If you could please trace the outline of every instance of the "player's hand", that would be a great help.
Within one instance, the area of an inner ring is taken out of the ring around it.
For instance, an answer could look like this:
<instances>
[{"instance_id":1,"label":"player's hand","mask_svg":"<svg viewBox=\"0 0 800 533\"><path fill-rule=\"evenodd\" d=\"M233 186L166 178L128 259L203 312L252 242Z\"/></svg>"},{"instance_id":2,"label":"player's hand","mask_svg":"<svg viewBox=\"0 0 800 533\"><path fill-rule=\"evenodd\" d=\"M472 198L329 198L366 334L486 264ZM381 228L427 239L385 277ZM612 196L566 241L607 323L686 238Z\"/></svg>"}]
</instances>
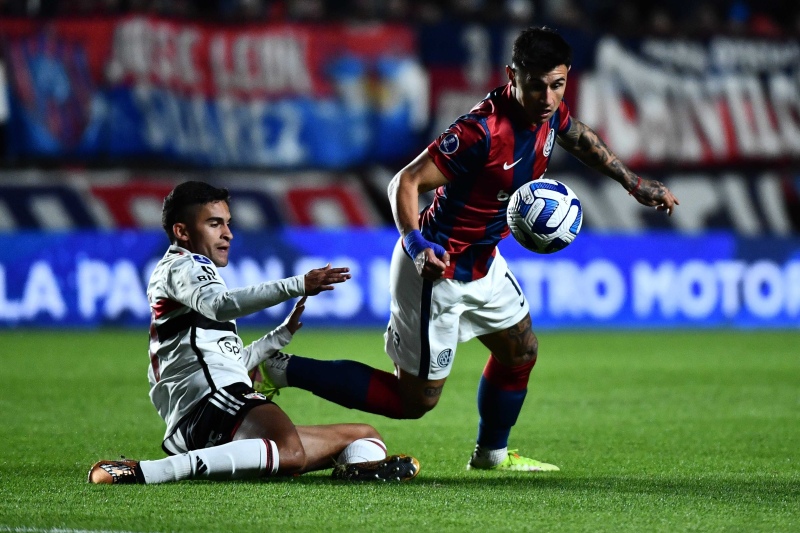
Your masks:
<instances>
[{"instance_id":1,"label":"player's hand","mask_svg":"<svg viewBox=\"0 0 800 533\"><path fill-rule=\"evenodd\" d=\"M670 217L675 206L679 205L679 201L671 191L662 183L656 180L639 179L641 180L633 190L629 194L633 196L640 204L653 207L660 211L666 211Z\"/></svg>"},{"instance_id":2,"label":"player's hand","mask_svg":"<svg viewBox=\"0 0 800 533\"><path fill-rule=\"evenodd\" d=\"M419 253L414 260L415 266L419 275L425 279L433 281L437 280L443 277L445 270L449 264L450 258L448 252L444 252L441 258L437 257L433 249L427 248Z\"/></svg>"},{"instance_id":3,"label":"player's hand","mask_svg":"<svg viewBox=\"0 0 800 533\"><path fill-rule=\"evenodd\" d=\"M285 323L286 327L293 336L303 325L300 319L305 307L305 303L308 297L304 296L296 302L294 307L287 319Z\"/></svg>"},{"instance_id":4,"label":"player's hand","mask_svg":"<svg viewBox=\"0 0 800 533\"><path fill-rule=\"evenodd\" d=\"M329 262L324 268L310 270L304 277L305 296L311 296L316 295L323 291L334 290L333 284L342 283L351 278L348 267L338 268L332 268Z\"/></svg>"},{"instance_id":5,"label":"player's hand","mask_svg":"<svg viewBox=\"0 0 800 533\"><path fill-rule=\"evenodd\" d=\"M440 245L429 241L424 238L419 230L411 230L404 235L403 240L406 252L413 258L415 266L419 275L425 279L434 281L442 277L450 261L449 253Z\"/></svg>"}]
</instances>

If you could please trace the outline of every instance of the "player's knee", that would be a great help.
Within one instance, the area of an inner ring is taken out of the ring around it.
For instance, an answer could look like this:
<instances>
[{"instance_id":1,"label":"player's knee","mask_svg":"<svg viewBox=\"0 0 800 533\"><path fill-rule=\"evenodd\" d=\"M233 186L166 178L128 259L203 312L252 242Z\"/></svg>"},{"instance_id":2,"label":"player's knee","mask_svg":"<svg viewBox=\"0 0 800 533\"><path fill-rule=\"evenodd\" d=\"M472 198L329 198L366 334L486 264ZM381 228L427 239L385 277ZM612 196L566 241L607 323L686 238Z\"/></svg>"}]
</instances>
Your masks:
<instances>
[{"instance_id":1,"label":"player's knee","mask_svg":"<svg viewBox=\"0 0 800 533\"><path fill-rule=\"evenodd\" d=\"M403 418L408 419L419 419L432 409L438 404L439 396L433 397L422 395L404 403L404 409Z\"/></svg>"},{"instance_id":2,"label":"player's knee","mask_svg":"<svg viewBox=\"0 0 800 533\"><path fill-rule=\"evenodd\" d=\"M532 339L527 343L523 351L523 364L532 362L535 363L538 355L538 338L534 335L532 335Z\"/></svg>"},{"instance_id":3,"label":"player's knee","mask_svg":"<svg viewBox=\"0 0 800 533\"><path fill-rule=\"evenodd\" d=\"M370 425L366 424L353 424L354 428L352 436L352 440L356 440L366 438L382 439L382 437L376 429Z\"/></svg>"},{"instance_id":4,"label":"player's knee","mask_svg":"<svg viewBox=\"0 0 800 533\"><path fill-rule=\"evenodd\" d=\"M282 475L291 475L303 473L305 469L307 461L305 451L301 445L293 445L285 447L279 447L279 473Z\"/></svg>"}]
</instances>

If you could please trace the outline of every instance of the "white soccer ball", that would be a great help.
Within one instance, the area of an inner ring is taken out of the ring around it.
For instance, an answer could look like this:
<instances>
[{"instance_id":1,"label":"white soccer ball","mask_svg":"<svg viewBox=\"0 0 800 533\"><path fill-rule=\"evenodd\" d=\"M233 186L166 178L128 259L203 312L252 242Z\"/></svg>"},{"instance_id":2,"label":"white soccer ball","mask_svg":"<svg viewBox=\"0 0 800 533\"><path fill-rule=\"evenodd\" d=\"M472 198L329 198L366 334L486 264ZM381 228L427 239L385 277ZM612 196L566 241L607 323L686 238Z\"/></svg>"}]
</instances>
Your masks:
<instances>
[{"instance_id":1,"label":"white soccer ball","mask_svg":"<svg viewBox=\"0 0 800 533\"><path fill-rule=\"evenodd\" d=\"M385 459L387 455L385 444L381 440L374 438L363 438L351 442L341 453L337 459L337 464L348 464L375 461Z\"/></svg>"},{"instance_id":2,"label":"white soccer ball","mask_svg":"<svg viewBox=\"0 0 800 533\"><path fill-rule=\"evenodd\" d=\"M539 179L526 184L512 194L507 209L507 222L513 236L522 246L531 251L542 254L549 254L563 249L575 239L582 225L582 209L580 201L572 190L563 183L550 179Z\"/></svg>"}]
</instances>

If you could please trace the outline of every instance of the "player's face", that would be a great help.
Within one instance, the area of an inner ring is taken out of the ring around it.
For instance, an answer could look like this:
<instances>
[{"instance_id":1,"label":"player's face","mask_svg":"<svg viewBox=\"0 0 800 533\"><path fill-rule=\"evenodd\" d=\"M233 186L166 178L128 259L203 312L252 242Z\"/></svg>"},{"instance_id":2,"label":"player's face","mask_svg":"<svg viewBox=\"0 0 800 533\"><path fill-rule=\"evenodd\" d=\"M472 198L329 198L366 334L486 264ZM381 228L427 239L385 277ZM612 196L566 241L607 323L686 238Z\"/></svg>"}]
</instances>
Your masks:
<instances>
[{"instance_id":1,"label":"player's face","mask_svg":"<svg viewBox=\"0 0 800 533\"><path fill-rule=\"evenodd\" d=\"M565 65L560 65L548 72L528 72L520 68L506 67L507 75L512 84L512 93L523 108L533 124L540 124L549 120L557 110L564 96L569 68Z\"/></svg>"},{"instance_id":2,"label":"player's face","mask_svg":"<svg viewBox=\"0 0 800 533\"><path fill-rule=\"evenodd\" d=\"M185 225L182 234L176 231L176 235L181 245L192 252L201 254L207 257L218 267L223 267L227 265L230 245L233 235L230 229L231 216L227 203L223 201L218 201L206 204L199 209L193 222Z\"/></svg>"}]
</instances>

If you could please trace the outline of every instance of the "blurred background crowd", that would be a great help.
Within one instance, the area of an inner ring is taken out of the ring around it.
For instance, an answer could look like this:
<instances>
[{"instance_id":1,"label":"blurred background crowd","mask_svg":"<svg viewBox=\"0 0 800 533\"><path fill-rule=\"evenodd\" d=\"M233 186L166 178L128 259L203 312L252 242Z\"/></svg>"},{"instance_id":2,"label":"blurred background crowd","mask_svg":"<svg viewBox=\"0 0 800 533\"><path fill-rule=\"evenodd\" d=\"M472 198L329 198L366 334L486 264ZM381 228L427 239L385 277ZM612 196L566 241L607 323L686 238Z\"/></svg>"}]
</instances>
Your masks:
<instances>
[{"instance_id":1,"label":"blurred background crowd","mask_svg":"<svg viewBox=\"0 0 800 533\"><path fill-rule=\"evenodd\" d=\"M397 22L419 24L433 24L447 19L488 24L546 24L589 31L636 35L651 34L679 34L702 36L719 33L773 37L800 34L800 3L784 0L665 0L657 2L641 0L343 0L62 0L0 0L0 15L34 17L92 16L142 13L187 19L234 23L273 22Z\"/></svg>"}]
</instances>

